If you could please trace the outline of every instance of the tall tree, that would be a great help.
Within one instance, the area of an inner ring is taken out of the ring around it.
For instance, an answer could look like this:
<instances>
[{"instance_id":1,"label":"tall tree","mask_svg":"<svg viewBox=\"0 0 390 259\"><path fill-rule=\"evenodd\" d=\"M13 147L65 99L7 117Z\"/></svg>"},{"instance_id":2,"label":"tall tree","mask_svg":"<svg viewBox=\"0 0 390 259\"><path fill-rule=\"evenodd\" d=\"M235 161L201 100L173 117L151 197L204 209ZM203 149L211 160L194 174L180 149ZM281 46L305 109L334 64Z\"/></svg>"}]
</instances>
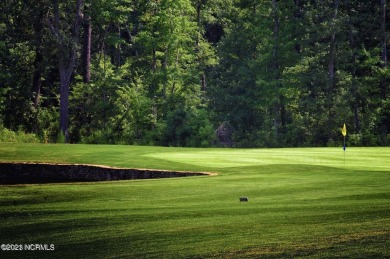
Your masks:
<instances>
[{"instance_id":1,"label":"tall tree","mask_svg":"<svg viewBox=\"0 0 390 259\"><path fill-rule=\"evenodd\" d=\"M6 90L7 94L4 99L4 124L11 129L24 128L29 131L35 129L36 122L34 105L39 94L34 93L38 87L39 91L41 87L41 76L43 65L42 63L43 59L42 52L38 53L42 45L43 33L43 21L44 3L33 1L29 2L17 1L7 1L1 4L0 10L1 14L0 19L2 50L0 61L4 66L0 72L4 77L1 79L2 83L2 91Z\"/></svg>"},{"instance_id":2,"label":"tall tree","mask_svg":"<svg viewBox=\"0 0 390 259\"><path fill-rule=\"evenodd\" d=\"M210 75L210 86L208 90L211 97L211 106L216 114L217 122L229 121L235 130L235 141L238 146L249 146L259 142L258 133L265 120L266 108L262 105L267 101L262 91L266 91L266 87L258 86L257 82L257 76L261 69L267 69L267 67L257 66L259 64L258 59L262 57L259 50L262 46L260 43L263 36L272 34L272 21L263 17L270 17L268 12L272 7L270 2L266 5L259 4L258 1L236 1L228 16L227 26L224 28L225 34L218 45L219 65L215 67Z\"/></svg>"},{"instance_id":3,"label":"tall tree","mask_svg":"<svg viewBox=\"0 0 390 259\"><path fill-rule=\"evenodd\" d=\"M216 58L214 50L210 44L214 42L215 44L221 37L223 32L221 28L216 20L219 15L220 17L221 9L221 5L225 4L225 9L227 4L227 3L220 0L209 1L205 0L193 0L193 5L196 11L196 15L197 33L195 45L196 46L195 50L198 56L198 64L199 68L201 89L205 92L207 87L206 72L207 68L216 64Z\"/></svg>"},{"instance_id":4,"label":"tall tree","mask_svg":"<svg viewBox=\"0 0 390 259\"><path fill-rule=\"evenodd\" d=\"M332 4L333 5L332 16L330 23L331 30L330 41L329 53L328 72L329 87L331 90L336 86L335 71L335 66L336 46L336 22L338 11L339 4L340 0L334 0Z\"/></svg>"},{"instance_id":5,"label":"tall tree","mask_svg":"<svg viewBox=\"0 0 390 259\"><path fill-rule=\"evenodd\" d=\"M43 49L43 41L44 33L43 35L44 23L44 13L45 9L42 7L37 10L38 12L36 16L32 25L33 26L34 36L35 54L34 65L33 86L33 90L35 91L34 106L37 110L40 102L41 88L42 81Z\"/></svg>"},{"instance_id":6,"label":"tall tree","mask_svg":"<svg viewBox=\"0 0 390 259\"><path fill-rule=\"evenodd\" d=\"M388 142L387 135L390 128L390 119L386 118L390 115L390 104L387 100L388 94L389 82L388 78L389 76L388 67L387 34L386 28L387 26L386 22L387 4L387 0L381 0L380 3L381 23L380 21L381 27L381 66L383 70L382 75L380 79L380 87L381 99L383 103L384 108L381 117L382 117L379 123L379 125L381 136L381 142Z\"/></svg>"},{"instance_id":7,"label":"tall tree","mask_svg":"<svg viewBox=\"0 0 390 259\"><path fill-rule=\"evenodd\" d=\"M83 75L83 82L85 83L89 83L91 79L91 59L92 29L90 11L90 7L91 3L87 4L89 5L85 4L83 20L82 22L83 26L83 51L82 55Z\"/></svg>"},{"instance_id":8,"label":"tall tree","mask_svg":"<svg viewBox=\"0 0 390 259\"><path fill-rule=\"evenodd\" d=\"M386 23L386 19L387 7L386 0L381 0L380 6L381 16L381 22L380 20L381 28L381 54L382 66L383 68L387 68L387 41ZM381 83L381 94L383 98L386 98L386 83L384 79Z\"/></svg>"},{"instance_id":9,"label":"tall tree","mask_svg":"<svg viewBox=\"0 0 390 259\"><path fill-rule=\"evenodd\" d=\"M350 63L349 70L351 74L351 88L352 102L354 118L354 127L356 132L360 134L361 128L360 121L360 117L359 104L360 100L358 92L357 71L357 56L358 52L357 45L357 39L358 35L357 35L355 23L356 19L356 12L353 8L353 4L351 0L346 2L346 7L349 13L348 18L348 38L349 46L351 50Z\"/></svg>"},{"instance_id":10,"label":"tall tree","mask_svg":"<svg viewBox=\"0 0 390 259\"><path fill-rule=\"evenodd\" d=\"M196 65L196 58L194 49L197 35L196 32L197 29L196 24L193 20L194 9L189 0L164 0L162 1L152 1L149 9L145 11L141 18L145 25L136 37L136 41L141 45L140 55L136 57L137 61L147 65L151 68L142 72L147 74L145 84L149 85L149 93L151 97L156 99L162 109L159 113L164 117L166 116L168 111L175 109L178 104L186 106L192 102L195 106L199 99L197 95L200 85L198 80L194 81L198 73Z\"/></svg>"},{"instance_id":11,"label":"tall tree","mask_svg":"<svg viewBox=\"0 0 390 259\"><path fill-rule=\"evenodd\" d=\"M69 134L68 130L69 126L69 94L72 74L74 73L78 52L79 36L82 17L83 0L77 0L72 17L68 17L66 10L61 13L61 6L58 0L53 1L54 16L49 22L50 28L57 42L58 66L60 78L60 131L65 137L65 142L68 142L69 138ZM62 21L61 17L66 17Z\"/></svg>"},{"instance_id":12,"label":"tall tree","mask_svg":"<svg viewBox=\"0 0 390 259\"><path fill-rule=\"evenodd\" d=\"M279 44L280 46L279 30L280 30L279 26L280 20L279 22L279 17L278 0L272 0L272 6L273 28L273 43L272 58L272 62L271 66L274 74L274 81L280 82L281 76L279 54L280 49ZM273 106L273 116L274 137L276 141L279 137L280 129L282 124L285 128L285 121L284 116L282 116L284 108L282 102L283 98L281 94L274 99ZM278 93L281 86L278 82L275 87Z\"/></svg>"}]
</instances>

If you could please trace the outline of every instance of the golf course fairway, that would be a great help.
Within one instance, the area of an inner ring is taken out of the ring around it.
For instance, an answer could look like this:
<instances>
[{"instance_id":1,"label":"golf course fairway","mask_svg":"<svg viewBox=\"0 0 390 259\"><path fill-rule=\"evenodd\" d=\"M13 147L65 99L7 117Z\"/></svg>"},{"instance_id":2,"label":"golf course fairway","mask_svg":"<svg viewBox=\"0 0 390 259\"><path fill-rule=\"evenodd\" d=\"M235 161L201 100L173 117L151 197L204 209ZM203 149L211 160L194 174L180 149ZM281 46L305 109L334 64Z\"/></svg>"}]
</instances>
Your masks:
<instances>
[{"instance_id":1,"label":"golf course fairway","mask_svg":"<svg viewBox=\"0 0 390 259\"><path fill-rule=\"evenodd\" d=\"M209 149L99 145L27 144L0 143L0 162L24 162L77 163L121 167L217 173L212 176L199 176L179 178L76 183L14 185L0 185L0 258L252 258L265 257L269 258L292 257L323 258L343 257L354 258L390 258L390 148L347 148L345 154L341 148L228 149ZM249 202L240 202L239 197L247 197Z\"/></svg>"}]
</instances>

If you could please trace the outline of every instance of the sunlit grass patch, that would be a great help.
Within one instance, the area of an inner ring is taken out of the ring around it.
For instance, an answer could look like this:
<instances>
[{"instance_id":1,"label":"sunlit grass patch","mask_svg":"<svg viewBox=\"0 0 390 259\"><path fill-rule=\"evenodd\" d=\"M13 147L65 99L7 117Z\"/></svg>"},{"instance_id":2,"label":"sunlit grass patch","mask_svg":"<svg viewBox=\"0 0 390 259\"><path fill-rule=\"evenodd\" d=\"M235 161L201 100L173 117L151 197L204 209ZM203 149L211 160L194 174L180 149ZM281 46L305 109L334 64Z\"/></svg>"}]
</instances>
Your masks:
<instances>
[{"instance_id":1,"label":"sunlit grass patch","mask_svg":"<svg viewBox=\"0 0 390 259\"><path fill-rule=\"evenodd\" d=\"M121 146L12 144L0 147L0 161L27 161L81 163L97 164L126 167L205 171L216 171L219 175L206 177L87 183L7 186L0 186L0 223L1 243L54 243L56 248L53 252L14 252L2 251L1 256L60 257L94 258L99 257L156 257L160 258L195 257L224 257L228 258L247 257L389 257L390 223L390 181L389 148L349 148L344 166L343 149L328 148L300 149L201 149ZM249 201L244 203L239 201L240 196L248 197Z\"/></svg>"}]
</instances>

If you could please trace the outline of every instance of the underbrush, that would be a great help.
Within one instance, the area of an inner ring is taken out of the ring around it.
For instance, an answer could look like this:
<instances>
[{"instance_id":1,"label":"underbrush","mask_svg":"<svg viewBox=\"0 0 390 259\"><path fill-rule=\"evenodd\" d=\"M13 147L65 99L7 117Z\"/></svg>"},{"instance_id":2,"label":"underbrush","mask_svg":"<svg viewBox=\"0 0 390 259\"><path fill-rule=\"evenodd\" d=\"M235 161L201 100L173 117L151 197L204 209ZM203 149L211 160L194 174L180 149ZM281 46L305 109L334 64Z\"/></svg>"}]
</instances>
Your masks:
<instances>
[{"instance_id":1,"label":"underbrush","mask_svg":"<svg viewBox=\"0 0 390 259\"><path fill-rule=\"evenodd\" d=\"M38 137L34 134L30 133L25 133L25 132L21 130L15 131L17 132L7 129L0 125L0 142L9 142L28 143L39 143L40 141Z\"/></svg>"}]
</instances>

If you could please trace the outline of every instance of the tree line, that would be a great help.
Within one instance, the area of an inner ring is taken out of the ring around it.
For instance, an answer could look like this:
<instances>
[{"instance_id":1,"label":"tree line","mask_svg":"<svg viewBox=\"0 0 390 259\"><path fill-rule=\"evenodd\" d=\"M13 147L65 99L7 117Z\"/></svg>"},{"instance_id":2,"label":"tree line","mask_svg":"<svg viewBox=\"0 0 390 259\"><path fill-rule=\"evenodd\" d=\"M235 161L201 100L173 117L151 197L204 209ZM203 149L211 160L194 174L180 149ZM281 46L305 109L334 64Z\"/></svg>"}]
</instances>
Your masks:
<instances>
[{"instance_id":1,"label":"tree line","mask_svg":"<svg viewBox=\"0 0 390 259\"><path fill-rule=\"evenodd\" d=\"M341 126L347 124L349 145L390 145L390 95L388 60L388 6L385 0L192 0L28 0L5 0L0 7L0 130L31 132L42 142L97 143L181 146L219 146L215 130L223 123L228 124L232 131L232 138L236 147L331 146L342 143Z\"/></svg>"}]
</instances>

